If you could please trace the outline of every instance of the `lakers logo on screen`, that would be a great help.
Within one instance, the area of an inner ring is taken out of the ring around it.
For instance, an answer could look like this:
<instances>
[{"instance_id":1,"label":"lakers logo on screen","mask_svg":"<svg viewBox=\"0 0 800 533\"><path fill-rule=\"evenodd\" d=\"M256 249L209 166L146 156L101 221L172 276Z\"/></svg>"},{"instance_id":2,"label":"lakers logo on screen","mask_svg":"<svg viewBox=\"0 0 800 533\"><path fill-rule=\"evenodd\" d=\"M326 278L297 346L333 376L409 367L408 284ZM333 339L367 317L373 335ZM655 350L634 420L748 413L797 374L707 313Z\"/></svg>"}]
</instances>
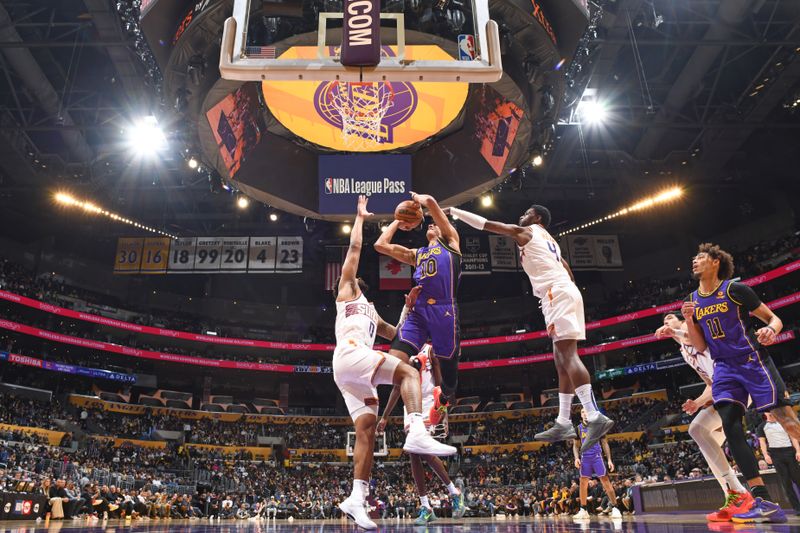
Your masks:
<instances>
[{"instance_id":1,"label":"lakers logo on screen","mask_svg":"<svg viewBox=\"0 0 800 533\"><path fill-rule=\"evenodd\" d=\"M305 81L263 81L262 88L265 102L270 112L280 123L297 136L316 145L340 151L378 152L399 149L425 140L441 131L455 120L466 103L469 83L400 82L352 83ZM412 45L405 48L405 60L457 60L441 48L434 45ZM316 46L290 47L279 59L313 59L317 53ZM395 46L383 46L380 53L384 57L395 57L397 53ZM339 54L335 48L328 47L329 55Z\"/></svg>"},{"instance_id":2,"label":"lakers logo on screen","mask_svg":"<svg viewBox=\"0 0 800 533\"><path fill-rule=\"evenodd\" d=\"M408 120L417 108L418 95L412 84L401 82L391 82L352 84L346 84L334 82L322 82L314 94L314 105L319 116L329 124L341 130L345 128L347 119L354 120L354 134L367 138L370 117L379 122L376 140L377 144L394 143L394 128Z\"/></svg>"}]
</instances>

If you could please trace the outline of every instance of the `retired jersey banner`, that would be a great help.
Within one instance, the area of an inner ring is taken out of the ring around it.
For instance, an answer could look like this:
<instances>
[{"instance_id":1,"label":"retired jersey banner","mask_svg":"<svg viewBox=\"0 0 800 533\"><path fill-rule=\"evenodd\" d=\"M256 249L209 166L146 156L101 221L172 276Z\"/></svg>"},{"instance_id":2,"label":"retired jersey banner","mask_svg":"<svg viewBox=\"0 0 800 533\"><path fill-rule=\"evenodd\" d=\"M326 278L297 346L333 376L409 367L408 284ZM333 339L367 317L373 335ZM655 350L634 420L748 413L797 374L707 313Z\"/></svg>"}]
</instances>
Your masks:
<instances>
[{"instance_id":1,"label":"retired jersey banner","mask_svg":"<svg viewBox=\"0 0 800 533\"><path fill-rule=\"evenodd\" d=\"M486 235L480 235L478 236L464 236L460 242L460 246L462 255L461 262L462 275L487 275L491 274L489 243Z\"/></svg>"},{"instance_id":2,"label":"retired jersey banner","mask_svg":"<svg viewBox=\"0 0 800 533\"><path fill-rule=\"evenodd\" d=\"M410 198L412 163L410 155L361 154L363 155L319 155L318 173L319 185L319 213L324 214L354 215L356 211L357 199L359 195L366 195L369 199L368 210L376 214L392 214L399 203Z\"/></svg>"},{"instance_id":3,"label":"retired jersey banner","mask_svg":"<svg viewBox=\"0 0 800 533\"><path fill-rule=\"evenodd\" d=\"M565 239L566 246L561 248L572 270L612 270L621 269L623 265L618 239L616 235L568 235Z\"/></svg>"},{"instance_id":4,"label":"retired jersey banner","mask_svg":"<svg viewBox=\"0 0 800 533\"><path fill-rule=\"evenodd\" d=\"M499 272L516 272L519 268L519 250L516 243L513 238L507 236L493 235L489 235L489 241L491 256L491 265L492 271Z\"/></svg>"},{"instance_id":5,"label":"retired jersey banner","mask_svg":"<svg viewBox=\"0 0 800 533\"><path fill-rule=\"evenodd\" d=\"M293 237L198 237L174 239L164 238L119 238L114 266L114 273L135 274L180 274L205 273L209 274L258 273L300 273L303 267L303 238L299 236Z\"/></svg>"},{"instance_id":6,"label":"retired jersey banner","mask_svg":"<svg viewBox=\"0 0 800 533\"><path fill-rule=\"evenodd\" d=\"M413 270L412 266L401 262L391 257L381 255L379 259L380 285L380 290L407 290L411 289L413 282Z\"/></svg>"}]
</instances>

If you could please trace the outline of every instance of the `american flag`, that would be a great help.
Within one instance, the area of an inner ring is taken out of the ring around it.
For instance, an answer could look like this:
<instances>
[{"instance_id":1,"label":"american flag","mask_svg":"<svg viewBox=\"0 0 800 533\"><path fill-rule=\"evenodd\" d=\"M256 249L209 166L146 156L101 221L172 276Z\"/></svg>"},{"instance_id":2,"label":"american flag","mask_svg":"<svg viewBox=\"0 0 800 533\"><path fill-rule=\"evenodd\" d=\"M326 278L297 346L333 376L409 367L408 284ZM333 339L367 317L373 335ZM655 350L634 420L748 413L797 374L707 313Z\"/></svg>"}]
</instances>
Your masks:
<instances>
[{"instance_id":1,"label":"american flag","mask_svg":"<svg viewBox=\"0 0 800 533\"><path fill-rule=\"evenodd\" d=\"M245 49L245 54L248 58L261 59L276 59L276 48L273 46L247 46Z\"/></svg>"},{"instance_id":2,"label":"american flag","mask_svg":"<svg viewBox=\"0 0 800 533\"><path fill-rule=\"evenodd\" d=\"M326 260L325 269L325 290L329 291L334 289L334 284L341 274L342 270L342 264L346 256L348 246L326 246L325 251Z\"/></svg>"}]
</instances>

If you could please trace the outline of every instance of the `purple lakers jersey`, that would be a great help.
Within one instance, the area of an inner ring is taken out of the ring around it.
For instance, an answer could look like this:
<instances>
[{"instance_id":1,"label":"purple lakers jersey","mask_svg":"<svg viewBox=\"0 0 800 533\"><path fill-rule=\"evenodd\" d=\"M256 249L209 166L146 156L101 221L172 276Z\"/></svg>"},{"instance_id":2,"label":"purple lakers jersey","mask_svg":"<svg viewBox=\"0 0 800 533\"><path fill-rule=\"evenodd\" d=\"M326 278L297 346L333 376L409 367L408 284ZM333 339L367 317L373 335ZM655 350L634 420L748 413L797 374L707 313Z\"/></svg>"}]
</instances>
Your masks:
<instances>
[{"instance_id":1,"label":"purple lakers jersey","mask_svg":"<svg viewBox=\"0 0 800 533\"><path fill-rule=\"evenodd\" d=\"M730 292L731 280L725 280L713 291L709 294L704 294L697 290L692 293L691 297L695 304L695 320L702 330L712 359L719 359L747 355L757 350L755 343L750 339L744 321L747 317L747 310L743 316L742 304L732 298Z\"/></svg>"},{"instance_id":2,"label":"purple lakers jersey","mask_svg":"<svg viewBox=\"0 0 800 533\"><path fill-rule=\"evenodd\" d=\"M588 449L582 453L582 458L594 458L602 456L601 446L599 442L597 442ZM578 427L581 441L581 445L584 443L588 435L587 430L581 422Z\"/></svg>"},{"instance_id":3,"label":"purple lakers jersey","mask_svg":"<svg viewBox=\"0 0 800 533\"><path fill-rule=\"evenodd\" d=\"M416 253L416 269L413 277L416 285L420 285L422 290L417 302L425 304L452 304L455 300L461 274L460 254L439 241L434 245L419 248Z\"/></svg>"}]
</instances>

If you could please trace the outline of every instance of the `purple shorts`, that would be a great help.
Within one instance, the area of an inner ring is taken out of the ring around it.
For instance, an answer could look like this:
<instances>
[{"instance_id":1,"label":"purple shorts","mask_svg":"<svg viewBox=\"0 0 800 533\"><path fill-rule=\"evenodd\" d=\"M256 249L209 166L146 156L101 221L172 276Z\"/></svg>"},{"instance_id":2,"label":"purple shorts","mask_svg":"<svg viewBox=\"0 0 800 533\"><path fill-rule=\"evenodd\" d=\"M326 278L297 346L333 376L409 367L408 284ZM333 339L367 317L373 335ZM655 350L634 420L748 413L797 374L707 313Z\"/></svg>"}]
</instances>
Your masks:
<instances>
[{"instance_id":1,"label":"purple shorts","mask_svg":"<svg viewBox=\"0 0 800 533\"><path fill-rule=\"evenodd\" d=\"M757 351L747 355L715 360L712 387L712 394L714 403L727 402L739 403L745 410L748 404L748 397L752 399L752 406L760 412L768 411L780 405L786 405L785 394L785 386L782 379L769 356L763 357Z\"/></svg>"},{"instance_id":2,"label":"purple shorts","mask_svg":"<svg viewBox=\"0 0 800 533\"><path fill-rule=\"evenodd\" d=\"M411 350L414 355L420 352L424 344L430 340L434 353L438 358L451 359L459 354L460 348L460 331L458 317L458 306L452 302L445 304L417 304L401 326L398 331L392 347L397 348L407 353Z\"/></svg>"},{"instance_id":3,"label":"purple shorts","mask_svg":"<svg viewBox=\"0 0 800 533\"><path fill-rule=\"evenodd\" d=\"M607 475L606 465L602 457L596 456L582 458L581 461L580 476L590 478L594 476L602 477Z\"/></svg>"}]
</instances>

